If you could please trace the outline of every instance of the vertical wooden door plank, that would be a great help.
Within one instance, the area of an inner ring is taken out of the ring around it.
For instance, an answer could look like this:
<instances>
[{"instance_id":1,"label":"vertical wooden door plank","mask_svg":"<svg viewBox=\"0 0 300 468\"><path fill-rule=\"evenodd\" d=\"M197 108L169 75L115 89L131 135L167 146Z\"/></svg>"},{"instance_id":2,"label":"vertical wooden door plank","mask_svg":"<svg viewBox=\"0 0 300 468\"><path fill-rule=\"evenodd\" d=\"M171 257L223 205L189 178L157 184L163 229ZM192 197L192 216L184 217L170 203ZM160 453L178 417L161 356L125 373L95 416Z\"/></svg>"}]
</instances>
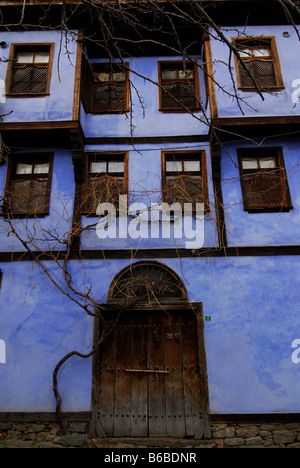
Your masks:
<instances>
[{"instance_id":1,"label":"vertical wooden door plank","mask_svg":"<svg viewBox=\"0 0 300 468\"><path fill-rule=\"evenodd\" d=\"M160 435L166 433L165 391L165 374L149 374L148 379L149 430L149 435ZM151 311L149 314L149 321L147 347L147 353L148 369L157 369L162 370L164 369L163 340L163 335L161 315L161 311Z\"/></svg>"},{"instance_id":2,"label":"vertical wooden door plank","mask_svg":"<svg viewBox=\"0 0 300 468\"><path fill-rule=\"evenodd\" d=\"M199 436L199 430L206 421L205 407L207 407L208 395L205 385L205 353L204 344L199 343L199 324L193 311L188 309L181 311L174 310L167 312L161 310L124 312L117 327L100 347L99 368L97 372L99 380L97 398L98 418L107 436L139 436L173 434L191 436ZM168 370L168 374L126 372L126 369ZM110 311L112 322L115 318Z\"/></svg>"},{"instance_id":3,"label":"vertical wooden door plank","mask_svg":"<svg viewBox=\"0 0 300 468\"><path fill-rule=\"evenodd\" d=\"M126 312L120 320L117 330L116 368L115 402L114 423L114 436L130 436L131 408L131 380L132 376L130 372L126 372L126 369L131 368L132 342L132 324L131 315Z\"/></svg>"},{"instance_id":4,"label":"vertical wooden door plank","mask_svg":"<svg viewBox=\"0 0 300 468\"><path fill-rule=\"evenodd\" d=\"M202 418L201 391L201 386L199 369L198 354L197 325L196 318L193 311L188 310L181 312L181 318L180 322L182 342L182 356L184 392L185 410L186 436L195 436L197 429Z\"/></svg>"},{"instance_id":5,"label":"vertical wooden door plank","mask_svg":"<svg viewBox=\"0 0 300 468\"><path fill-rule=\"evenodd\" d=\"M164 351L165 369L169 371L169 374L166 374L165 379L166 411L166 430L167 434L178 435L185 436L185 420L184 409L183 392L182 371L181 352L180 319L178 311L171 311L173 312L164 313L163 317L164 331Z\"/></svg>"},{"instance_id":6,"label":"vertical wooden door plank","mask_svg":"<svg viewBox=\"0 0 300 468\"><path fill-rule=\"evenodd\" d=\"M115 327L105 339L99 349L100 356L99 361L100 366L99 373L100 386L98 392L98 414L100 422L107 436L113 436L114 432L114 404L115 382L116 349L116 330ZM114 313L113 315L106 320L111 328L112 327L115 317Z\"/></svg>"},{"instance_id":7,"label":"vertical wooden door plank","mask_svg":"<svg viewBox=\"0 0 300 468\"><path fill-rule=\"evenodd\" d=\"M131 436L135 437L144 437L148 435L148 375L144 373L132 372L131 409ZM147 317L145 312L141 311L136 311L133 316L132 331L132 341L133 345L132 350L132 369L146 369L147 365L147 352L146 348L147 332Z\"/></svg>"}]
</instances>

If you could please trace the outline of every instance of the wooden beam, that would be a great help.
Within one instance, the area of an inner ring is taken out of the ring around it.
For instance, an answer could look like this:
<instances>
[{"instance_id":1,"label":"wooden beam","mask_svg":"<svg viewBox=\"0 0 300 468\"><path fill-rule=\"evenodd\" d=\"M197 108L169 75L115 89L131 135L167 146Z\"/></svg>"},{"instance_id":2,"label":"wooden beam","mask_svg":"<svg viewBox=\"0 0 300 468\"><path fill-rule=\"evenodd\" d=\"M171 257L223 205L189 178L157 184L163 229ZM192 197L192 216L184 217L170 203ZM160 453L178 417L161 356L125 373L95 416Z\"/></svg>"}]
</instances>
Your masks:
<instances>
[{"instance_id":1,"label":"wooden beam","mask_svg":"<svg viewBox=\"0 0 300 468\"><path fill-rule=\"evenodd\" d=\"M300 245L278 245L276 246L236 246L220 248L218 247L205 247L197 250L172 248L168 249L114 249L102 250L104 249L76 250L72 251L68 257L70 261L73 260L99 260L110 259L114 260L123 259L154 259L167 258L171 259L188 258L205 258L238 257L283 256L300 256ZM32 255L25 251L0 252L0 262L7 263L7 262L32 261ZM40 260L63 260L66 255L65 251L60 250L55 251L48 251L38 252L38 256Z\"/></svg>"},{"instance_id":2,"label":"wooden beam","mask_svg":"<svg viewBox=\"0 0 300 468\"><path fill-rule=\"evenodd\" d=\"M73 109L73 121L79 121L80 119L80 98L81 80L82 58L82 48L83 32L79 30L78 37L77 48L76 53L75 76L74 86Z\"/></svg>"}]
</instances>

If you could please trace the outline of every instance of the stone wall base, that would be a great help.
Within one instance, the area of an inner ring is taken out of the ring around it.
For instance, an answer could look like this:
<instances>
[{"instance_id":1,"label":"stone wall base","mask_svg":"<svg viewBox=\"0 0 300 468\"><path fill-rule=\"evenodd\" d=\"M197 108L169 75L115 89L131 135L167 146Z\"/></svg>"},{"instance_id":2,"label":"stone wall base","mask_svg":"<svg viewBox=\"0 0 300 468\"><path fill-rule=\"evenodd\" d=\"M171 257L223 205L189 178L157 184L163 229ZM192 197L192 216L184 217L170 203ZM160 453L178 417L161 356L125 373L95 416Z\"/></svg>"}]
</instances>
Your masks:
<instances>
[{"instance_id":1,"label":"stone wall base","mask_svg":"<svg viewBox=\"0 0 300 468\"><path fill-rule=\"evenodd\" d=\"M260 424L254 423L224 424L212 424L212 440L217 446L230 447L259 447L266 448L279 447L283 448L288 447L300 448L300 423L262 423Z\"/></svg>"},{"instance_id":2,"label":"stone wall base","mask_svg":"<svg viewBox=\"0 0 300 468\"><path fill-rule=\"evenodd\" d=\"M170 444L177 447L185 447L234 448L300 448L300 421L268 422L264 421L254 422L244 420L243 422L211 422L211 438L199 440L189 439L174 436ZM0 445L11 440L17 440L33 444L37 443L52 444L52 446L82 446L89 444L101 447L115 447L121 441L131 447L139 447L156 446L152 438L145 438L141 441L135 438L107 439L89 439L88 433L89 427L89 419L80 416L76 421L75 414L68 422L67 434L62 434L59 424L54 420L47 421L42 418L35 420L17 420L13 417L0 418Z\"/></svg>"}]
</instances>

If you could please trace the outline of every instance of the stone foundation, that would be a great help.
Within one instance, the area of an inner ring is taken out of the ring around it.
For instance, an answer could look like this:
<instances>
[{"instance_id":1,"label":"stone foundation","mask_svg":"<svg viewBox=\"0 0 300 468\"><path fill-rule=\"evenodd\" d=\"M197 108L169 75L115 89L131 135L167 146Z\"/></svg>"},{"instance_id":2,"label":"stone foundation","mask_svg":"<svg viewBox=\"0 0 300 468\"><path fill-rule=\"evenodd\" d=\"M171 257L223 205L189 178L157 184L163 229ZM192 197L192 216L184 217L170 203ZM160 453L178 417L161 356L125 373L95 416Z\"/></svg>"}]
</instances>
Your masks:
<instances>
[{"instance_id":1,"label":"stone foundation","mask_svg":"<svg viewBox=\"0 0 300 468\"><path fill-rule=\"evenodd\" d=\"M288 448L300 448L300 423L255 423L243 423L241 424L218 424L212 425L212 440L217 446L230 447L242 447L247 448L254 447L275 448L273 447Z\"/></svg>"},{"instance_id":2,"label":"stone foundation","mask_svg":"<svg viewBox=\"0 0 300 468\"><path fill-rule=\"evenodd\" d=\"M12 444L19 446L32 447L93 447L97 448L118 447L134 448L139 447L160 447L213 448L300 448L300 422L282 423L212 423L211 439L196 440L177 437L145 438L141 439L131 438L109 439L88 439L88 421L69 421L68 426L68 433L64 435L60 432L60 426L55 422L32 422L0 421L0 447Z\"/></svg>"}]
</instances>

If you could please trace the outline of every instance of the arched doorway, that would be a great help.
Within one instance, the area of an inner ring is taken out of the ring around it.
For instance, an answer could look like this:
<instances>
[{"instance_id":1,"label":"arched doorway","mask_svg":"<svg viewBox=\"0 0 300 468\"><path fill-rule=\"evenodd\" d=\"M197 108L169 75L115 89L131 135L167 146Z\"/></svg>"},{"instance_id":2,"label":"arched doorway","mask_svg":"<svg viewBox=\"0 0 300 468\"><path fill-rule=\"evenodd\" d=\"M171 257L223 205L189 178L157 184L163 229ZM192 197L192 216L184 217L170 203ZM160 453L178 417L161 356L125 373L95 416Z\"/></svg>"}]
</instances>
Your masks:
<instances>
[{"instance_id":1,"label":"arched doorway","mask_svg":"<svg viewBox=\"0 0 300 468\"><path fill-rule=\"evenodd\" d=\"M113 437L145 437L157 435L175 435L200 438L209 431L208 416L208 398L202 310L202 304L189 304L185 287L181 280L173 271L155 262L138 262L122 271L112 282L104 313L106 321L112 330L101 346L94 362L93 384L94 419L102 435Z\"/></svg>"}]
</instances>

